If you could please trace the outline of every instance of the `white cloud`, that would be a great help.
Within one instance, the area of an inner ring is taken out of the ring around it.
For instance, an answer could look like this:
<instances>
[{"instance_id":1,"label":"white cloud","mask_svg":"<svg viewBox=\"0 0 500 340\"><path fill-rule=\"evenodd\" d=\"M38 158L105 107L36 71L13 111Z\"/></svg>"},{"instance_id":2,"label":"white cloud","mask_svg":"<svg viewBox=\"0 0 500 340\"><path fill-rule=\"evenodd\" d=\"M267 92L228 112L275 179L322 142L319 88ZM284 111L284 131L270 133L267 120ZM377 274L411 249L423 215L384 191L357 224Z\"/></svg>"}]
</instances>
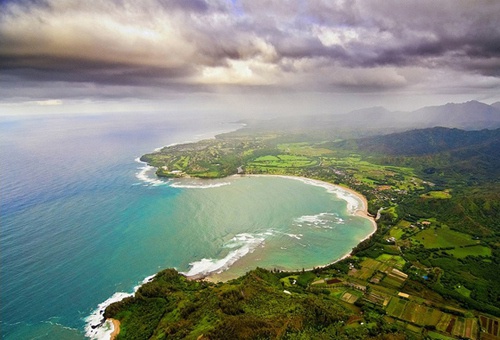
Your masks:
<instances>
[{"instance_id":1,"label":"white cloud","mask_svg":"<svg viewBox=\"0 0 500 340\"><path fill-rule=\"evenodd\" d=\"M40 106L58 106L63 104L63 101L59 99L50 99L48 100L36 101L36 104Z\"/></svg>"},{"instance_id":2,"label":"white cloud","mask_svg":"<svg viewBox=\"0 0 500 340\"><path fill-rule=\"evenodd\" d=\"M317 25L314 25L312 31L314 35L317 35L322 44L328 47L339 45L345 47L351 42L359 40L359 35L357 31L352 28L348 27L333 27Z\"/></svg>"}]
</instances>

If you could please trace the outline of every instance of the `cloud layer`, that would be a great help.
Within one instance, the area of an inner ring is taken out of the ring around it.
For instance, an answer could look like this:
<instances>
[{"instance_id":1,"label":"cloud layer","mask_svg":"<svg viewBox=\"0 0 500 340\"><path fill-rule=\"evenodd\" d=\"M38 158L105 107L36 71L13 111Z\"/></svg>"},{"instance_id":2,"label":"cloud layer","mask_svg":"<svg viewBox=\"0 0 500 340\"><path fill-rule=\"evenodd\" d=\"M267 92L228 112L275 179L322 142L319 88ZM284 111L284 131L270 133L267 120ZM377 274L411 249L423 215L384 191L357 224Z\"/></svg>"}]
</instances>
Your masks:
<instances>
[{"instance_id":1,"label":"cloud layer","mask_svg":"<svg viewBox=\"0 0 500 340\"><path fill-rule=\"evenodd\" d=\"M500 2L495 0L442 0L438 2L427 0L409 1L389 0L367 1L263 1L146 0L140 1L118 0L109 1L25 0L26 1L2 1L0 15L0 68L4 90L0 94L5 97L19 96L19 91L35 92L34 87L63 88L72 85L76 96L130 96L131 92L141 97L156 96L156 90L171 92L205 92L241 89L256 91L279 90L334 92L380 92L422 89L433 91L480 91L500 89Z\"/></svg>"}]
</instances>

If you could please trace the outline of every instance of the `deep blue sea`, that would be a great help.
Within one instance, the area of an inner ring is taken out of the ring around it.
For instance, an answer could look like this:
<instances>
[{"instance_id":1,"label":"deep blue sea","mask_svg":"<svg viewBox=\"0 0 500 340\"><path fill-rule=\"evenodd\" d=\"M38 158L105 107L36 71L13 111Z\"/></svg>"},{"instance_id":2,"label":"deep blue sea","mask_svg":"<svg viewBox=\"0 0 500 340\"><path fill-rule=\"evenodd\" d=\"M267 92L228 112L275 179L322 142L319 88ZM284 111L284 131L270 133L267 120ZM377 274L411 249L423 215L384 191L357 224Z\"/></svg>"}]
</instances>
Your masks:
<instances>
[{"instance_id":1,"label":"deep blue sea","mask_svg":"<svg viewBox=\"0 0 500 340\"><path fill-rule=\"evenodd\" d=\"M236 129L239 125L208 118L154 114L94 114L93 115L10 117L0 117L0 333L4 339L83 339L98 306L118 292L130 292L147 277L164 268L173 267L187 274L195 274L222 271L238 275L258 265L271 268L296 269L329 263L345 254L373 229L369 221L352 215L352 205L360 204L354 198L321 185L293 179L270 177L235 177L214 181L189 180L170 182L157 181L153 171L136 160L140 155L169 144L208 138L219 133Z\"/></svg>"}]
</instances>

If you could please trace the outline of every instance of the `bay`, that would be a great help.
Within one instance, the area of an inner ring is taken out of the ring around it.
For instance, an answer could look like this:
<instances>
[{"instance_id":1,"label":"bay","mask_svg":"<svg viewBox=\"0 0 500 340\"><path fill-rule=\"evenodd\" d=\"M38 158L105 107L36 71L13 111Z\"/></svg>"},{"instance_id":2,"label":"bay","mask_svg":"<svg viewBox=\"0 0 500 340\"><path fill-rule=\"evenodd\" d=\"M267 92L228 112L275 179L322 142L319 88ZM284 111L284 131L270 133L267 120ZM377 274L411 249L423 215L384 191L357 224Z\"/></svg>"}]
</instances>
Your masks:
<instances>
[{"instance_id":1,"label":"bay","mask_svg":"<svg viewBox=\"0 0 500 340\"><path fill-rule=\"evenodd\" d=\"M272 177L233 177L212 181L192 180L162 181L155 178L152 170L135 161L137 157L163 145L208 137L239 127L209 117L205 119L154 114L134 115L103 114L92 116L72 116L40 117L30 119L2 118L0 122L1 244L1 319L2 339L83 339L89 316L95 311L98 305L118 292L130 293L144 278L170 266L190 275L220 272L227 277L237 276L257 266L293 270L326 264L341 257L373 230L367 219L352 215L345 201L324 188L293 179Z\"/></svg>"}]
</instances>

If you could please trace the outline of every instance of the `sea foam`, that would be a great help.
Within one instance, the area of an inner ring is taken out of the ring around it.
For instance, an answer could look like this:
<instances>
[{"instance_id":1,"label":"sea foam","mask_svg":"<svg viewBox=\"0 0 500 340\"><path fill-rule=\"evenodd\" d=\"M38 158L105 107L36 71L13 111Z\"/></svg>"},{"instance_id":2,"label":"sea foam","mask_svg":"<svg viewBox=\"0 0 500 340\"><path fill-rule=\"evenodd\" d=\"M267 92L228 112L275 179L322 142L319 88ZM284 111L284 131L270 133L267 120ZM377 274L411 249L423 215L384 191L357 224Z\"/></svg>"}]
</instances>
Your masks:
<instances>
[{"instance_id":1,"label":"sea foam","mask_svg":"<svg viewBox=\"0 0 500 340\"><path fill-rule=\"evenodd\" d=\"M209 184L197 182L192 182L186 183L177 182L169 184L171 187L178 188L200 189L203 189L216 188L228 185L232 184L229 182L225 182L213 183Z\"/></svg>"},{"instance_id":2,"label":"sea foam","mask_svg":"<svg viewBox=\"0 0 500 340\"><path fill-rule=\"evenodd\" d=\"M167 181L160 179L154 175L156 177L153 177L149 174L154 173L154 167L150 166L145 162L141 161L139 157L134 160L142 165L142 166L137 169L139 170L136 174L136 178L147 185L157 186L161 185L165 185L169 183L171 181Z\"/></svg>"},{"instance_id":3,"label":"sea foam","mask_svg":"<svg viewBox=\"0 0 500 340\"><path fill-rule=\"evenodd\" d=\"M343 224L344 220L334 213L328 213L324 212L319 214L313 215L304 215L293 220L300 227L306 225L313 226L319 228L329 229L333 229L333 225L338 224Z\"/></svg>"},{"instance_id":4,"label":"sea foam","mask_svg":"<svg viewBox=\"0 0 500 340\"><path fill-rule=\"evenodd\" d=\"M189 277L198 276L204 276L213 273L220 273L226 270L239 259L252 252L260 245L264 243L266 235L272 235L272 232L268 232L256 234L244 233L238 234L232 238L229 242L224 245L225 248L236 249L229 252L224 258L218 259L206 258L190 263L191 268L186 272L181 273Z\"/></svg>"},{"instance_id":5,"label":"sea foam","mask_svg":"<svg viewBox=\"0 0 500 340\"><path fill-rule=\"evenodd\" d=\"M85 330L85 334L87 338L98 340L109 340L114 328L112 322L104 318L104 313L106 308L113 303L120 301L127 297L134 296L135 292L144 284L150 282L154 278L156 274L146 277L142 282L142 283L134 287L134 292L132 293L118 292L114 293L111 297L106 300L98 305L97 309L90 315L85 319L86 323Z\"/></svg>"},{"instance_id":6,"label":"sea foam","mask_svg":"<svg viewBox=\"0 0 500 340\"><path fill-rule=\"evenodd\" d=\"M338 198L347 202L347 211L353 216L356 212L356 211L365 209L364 204L357 196L346 190L338 186L328 183L316 180L303 177L287 176L280 176L280 177L298 180L306 184L324 188L329 193L335 194Z\"/></svg>"}]
</instances>

